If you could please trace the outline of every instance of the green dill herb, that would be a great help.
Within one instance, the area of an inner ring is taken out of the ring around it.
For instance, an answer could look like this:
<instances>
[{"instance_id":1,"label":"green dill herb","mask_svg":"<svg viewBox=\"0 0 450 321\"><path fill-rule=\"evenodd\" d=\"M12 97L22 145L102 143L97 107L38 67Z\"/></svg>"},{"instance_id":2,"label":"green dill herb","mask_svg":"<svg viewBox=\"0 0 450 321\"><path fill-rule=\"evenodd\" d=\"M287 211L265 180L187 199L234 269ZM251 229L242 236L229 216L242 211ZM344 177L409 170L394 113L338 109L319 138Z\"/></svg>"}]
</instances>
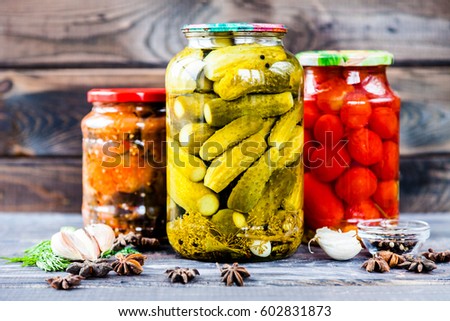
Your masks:
<instances>
[{"instance_id":1,"label":"green dill herb","mask_svg":"<svg viewBox=\"0 0 450 321\"><path fill-rule=\"evenodd\" d=\"M104 252L101 256L103 258L108 258L117 254L120 253L125 255L132 254L136 253L141 254L141 253L131 246L126 246L126 247L118 251L110 250Z\"/></svg>"},{"instance_id":2,"label":"green dill herb","mask_svg":"<svg viewBox=\"0 0 450 321\"><path fill-rule=\"evenodd\" d=\"M3 258L11 262L22 262L22 266L36 266L45 271L51 272L60 271L64 271L71 262L71 261L61 257L54 254L51 248L51 240L45 240L32 247L25 250L23 257Z\"/></svg>"}]
</instances>

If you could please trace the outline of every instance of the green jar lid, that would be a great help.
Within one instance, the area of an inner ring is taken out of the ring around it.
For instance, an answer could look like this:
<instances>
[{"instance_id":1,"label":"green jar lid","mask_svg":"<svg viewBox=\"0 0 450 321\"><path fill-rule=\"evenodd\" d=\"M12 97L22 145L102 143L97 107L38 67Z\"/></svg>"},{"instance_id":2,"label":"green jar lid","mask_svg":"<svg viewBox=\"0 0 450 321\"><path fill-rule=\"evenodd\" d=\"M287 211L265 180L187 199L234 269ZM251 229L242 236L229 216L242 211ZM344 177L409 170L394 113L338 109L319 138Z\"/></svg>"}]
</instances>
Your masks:
<instances>
[{"instance_id":1,"label":"green jar lid","mask_svg":"<svg viewBox=\"0 0 450 321\"><path fill-rule=\"evenodd\" d=\"M240 22L238 23L220 23L198 24L190 24L182 26L182 32L186 33L191 32L264 32L283 33L287 33L287 28L282 24L255 23L248 23Z\"/></svg>"},{"instance_id":2,"label":"green jar lid","mask_svg":"<svg viewBox=\"0 0 450 321\"><path fill-rule=\"evenodd\" d=\"M366 66L389 65L393 65L393 54L389 52L380 50L321 50L319 51L308 51L297 53L296 56L302 66Z\"/></svg>"}]
</instances>

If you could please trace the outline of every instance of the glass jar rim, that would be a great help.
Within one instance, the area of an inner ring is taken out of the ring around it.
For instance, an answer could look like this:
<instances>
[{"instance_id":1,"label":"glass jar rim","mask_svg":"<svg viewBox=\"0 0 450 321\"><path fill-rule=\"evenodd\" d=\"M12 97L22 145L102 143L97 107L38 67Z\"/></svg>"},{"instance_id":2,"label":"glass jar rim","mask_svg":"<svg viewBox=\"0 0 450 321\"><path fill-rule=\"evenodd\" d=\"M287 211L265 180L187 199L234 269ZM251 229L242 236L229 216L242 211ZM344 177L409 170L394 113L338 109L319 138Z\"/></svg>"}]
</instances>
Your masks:
<instances>
[{"instance_id":1,"label":"glass jar rim","mask_svg":"<svg viewBox=\"0 0 450 321\"><path fill-rule=\"evenodd\" d=\"M110 103L119 102L165 102L166 98L166 93L165 88L100 88L98 89L93 89L89 90L87 94L87 98L88 102L106 102Z\"/></svg>"},{"instance_id":2,"label":"glass jar rim","mask_svg":"<svg viewBox=\"0 0 450 321\"><path fill-rule=\"evenodd\" d=\"M424 221L418 220L412 220L390 219L373 219L369 220L364 220L360 221L357 225L358 230L368 232L379 233L387 231L393 232L398 231L402 231L415 232L417 233L429 231L430 227L428 223Z\"/></svg>"},{"instance_id":3,"label":"glass jar rim","mask_svg":"<svg viewBox=\"0 0 450 321\"><path fill-rule=\"evenodd\" d=\"M204 32L209 33L221 33L244 32L261 32L280 33L284 34L287 32L287 28L284 24L262 23L256 23L237 22L233 23L216 23L194 24L188 24L184 25L181 29L183 33L200 33Z\"/></svg>"},{"instance_id":4,"label":"glass jar rim","mask_svg":"<svg viewBox=\"0 0 450 321\"><path fill-rule=\"evenodd\" d=\"M317 50L315 51L306 51L297 53L296 56L302 66L369 66L388 65L392 65L394 60L393 58L393 54L387 51L381 50Z\"/></svg>"}]
</instances>

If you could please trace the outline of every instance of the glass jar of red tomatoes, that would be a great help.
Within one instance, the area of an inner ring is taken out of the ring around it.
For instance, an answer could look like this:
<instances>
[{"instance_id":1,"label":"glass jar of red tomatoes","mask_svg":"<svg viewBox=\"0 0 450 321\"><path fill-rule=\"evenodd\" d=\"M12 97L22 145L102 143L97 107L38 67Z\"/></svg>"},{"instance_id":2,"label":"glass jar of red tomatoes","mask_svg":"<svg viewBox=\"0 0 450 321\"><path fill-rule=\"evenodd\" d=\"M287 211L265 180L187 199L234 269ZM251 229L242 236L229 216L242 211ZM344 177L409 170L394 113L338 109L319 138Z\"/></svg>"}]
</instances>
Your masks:
<instances>
[{"instance_id":1,"label":"glass jar of red tomatoes","mask_svg":"<svg viewBox=\"0 0 450 321\"><path fill-rule=\"evenodd\" d=\"M304 68L305 75L304 94L304 123L305 133L304 160L305 164L304 191L304 211L306 227L313 230L324 226L333 227L348 227L360 220L380 218L396 218L399 214L399 122L400 100L396 93L391 89L386 76L386 66L393 64L393 56L389 52L381 51L312 51L299 53L297 57Z\"/></svg>"},{"instance_id":2,"label":"glass jar of red tomatoes","mask_svg":"<svg viewBox=\"0 0 450 321\"><path fill-rule=\"evenodd\" d=\"M115 89L93 89L88 92L88 101L93 104L92 111L82 119L83 145L83 196L82 211L84 224L103 223L110 225L117 233L135 232L145 236L161 237L165 235L166 197L165 165L165 88L117 88Z\"/></svg>"}]
</instances>

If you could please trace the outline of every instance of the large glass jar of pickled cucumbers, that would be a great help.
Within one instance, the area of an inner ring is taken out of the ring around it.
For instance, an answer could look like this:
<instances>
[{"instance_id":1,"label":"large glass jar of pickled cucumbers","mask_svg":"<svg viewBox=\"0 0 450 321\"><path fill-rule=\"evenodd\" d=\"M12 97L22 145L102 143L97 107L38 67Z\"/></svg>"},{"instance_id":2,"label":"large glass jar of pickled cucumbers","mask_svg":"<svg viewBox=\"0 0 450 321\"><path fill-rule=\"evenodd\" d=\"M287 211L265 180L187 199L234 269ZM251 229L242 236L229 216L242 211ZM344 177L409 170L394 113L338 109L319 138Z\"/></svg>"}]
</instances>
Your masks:
<instances>
[{"instance_id":1,"label":"large glass jar of pickled cucumbers","mask_svg":"<svg viewBox=\"0 0 450 321\"><path fill-rule=\"evenodd\" d=\"M82 119L83 145L83 192L82 215L85 224L102 223L110 225L116 233L134 232L146 236L165 237L166 207L165 148L165 90L161 88L117 88L115 89L93 89L88 92L88 101L93 104L92 111Z\"/></svg>"},{"instance_id":2,"label":"large glass jar of pickled cucumbers","mask_svg":"<svg viewBox=\"0 0 450 321\"><path fill-rule=\"evenodd\" d=\"M305 147L305 222L308 229L315 229L325 226L340 228L350 228L360 220L383 218L397 218L399 214L399 123L400 99L390 86L386 74L386 68L393 63L393 55L385 51L353 51L320 51L304 52L297 55L301 64L305 69L304 105Z\"/></svg>"},{"instance_id":3,"label":"large glass jar of pickled cucumbers","mask_svg":"<svg viewBox=\"0 0 450 321\"><path fill-rule=\"evenodd\" d=\"M187 258L212 261L232 259L259 261L285 258L295 252L301 241L303 233L303 168L301 160L303 141L303 104L300 96L303 79L302 69L297 59L283 47L282 39L286 32L284 25L266 24L228 23L216 24L188 25L182 28L189 45L171 60L166 71L168 163L167 169L168 199L168 215L167 232L170 243L177 252Z\"/></svg>"}]
</instances>

